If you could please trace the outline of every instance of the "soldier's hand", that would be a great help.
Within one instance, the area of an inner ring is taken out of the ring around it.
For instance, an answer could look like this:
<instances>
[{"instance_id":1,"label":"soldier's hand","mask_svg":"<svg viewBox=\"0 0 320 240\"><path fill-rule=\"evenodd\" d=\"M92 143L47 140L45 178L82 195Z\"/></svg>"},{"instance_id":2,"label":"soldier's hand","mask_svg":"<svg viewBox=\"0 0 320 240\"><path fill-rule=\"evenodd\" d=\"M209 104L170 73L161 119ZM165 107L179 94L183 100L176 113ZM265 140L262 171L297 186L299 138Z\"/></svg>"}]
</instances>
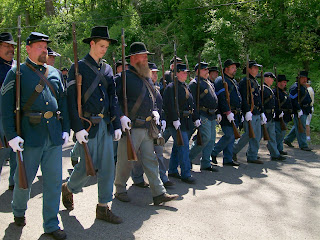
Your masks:
<instances>
[{"instance_id":1,"label":"soldier's hand","mask_svg":"<svg viewBox=\"0 0 320 240\"><path fill-rule=\"evenodd\" d=\"M241 123L244 122L244 116L242 114L241 119Z\"/></svg>"},{"instance_id":2,"label":"soldier's hand","mask_svg":"<svg viewBox=\"0 0 320 240\"><path fill-rule=\"evenodd\" d=\"M194 122L194 124L196 128L200 127L201 123L201 121L202 120L198 119Z\"/></svg>"},{"instance_id":3,"label":"soldier's hand","mask_svg":"<svg viewBox=\"0 0 320 240\"><path fill-rule=\"evenodd\" d=\"M299 118L303 115L303 111L302 110L298 111L297 115L298 113L298 118Z\"/></svg>"},{"instance_id":4,"label":"soldier's hand","mask_svg":"<svg viewBox=\"0 0 320 240\"><path fill-rule=\"evenodd\" d=\"M181 126L180 120L179 119L175 121L173 121L173 126L174 126L176 130Z\"/></svg>"},{"instance_id":5,"label":"soldier's hand","mask_svg":"<svg viewBox=\"0 0 320 240\"><path fill-rule=\"evenodd\" d=\"M279 118L283 118L284 114L283 110L279 115Z\"/></svg>"},{"instance_id":6,"label":"soldier's hand","mask_svg":"<svg viewBox=\"0 0 320 240\"><path fill-rule=\"evenodd\" d=\"M69 140L69 133L65 132L62 133L62 138L64 141L63 145L61 146L64 147L68 144Z\"/></svg>"},{"instance_id":7,"label":"soldier's hand","mask_svg":"<svg viewBox=\"0 0 320 240\"><path fill-rule=\"evenodd\" d=\"M222 115L221 114L217 114L217 123L219 124L220 123L222 119Z\"/></svg>"},{"instance_id":8,"label":"soldier's hand","mask_svg":"<svg viewBox=\"0 0 320 240\"><path fill-rule=\"evenodd\" d=\"M245 115L245 120L248 121L252 121L252 115L251 111L248 111Z\"/></svg>"},{"instance_id":9,"label":"soldier's hand","mask_svg":"<svg viewBox=\"0 0 320 240\"><path fill-rule=\"evenodd\" d=\"M235 120L234 117L234 113L230 112L227 116L227 118L230 123Z\"/></svg>"},{"instance_id":10,"label":"soldier's hand","mask_svg":"<svg viewBox=\"0 0 320 240\"><path fill-rule=\"evenodd\" d=\"M261 113L261 125L263 125L267 123L267 119L264 113Z\"/></svg>"},{"instance_id":11,"label":"soldier's hand","mask_svg":"<svg viewBox=\"0 0 320 240\"><path fill-rule=\"evenodd\" d=\"M160 125L160 116L158 112L159 111L152 111L153 120L154 120L157 125Z\"/></svg>"},{"instance_id":12,"label":"soldier's hand","mask_svg":"<svg viewBox=\"0 0 320 240\"><path fill-rule=\"evenodd\" d=\"M77 140L81 145L84 141L84 143L88 143L88 135L89 135L87 131L83 129L84 130L81 130L76 133L76 138Z\"/></svg>"},{"instance_id":13,"label":"soldier's hand","mask_svg":"<svg viewBox=\"0 0 320 240\"><path fill-rule=\"evenodd\" d=\"M24 150L22 146L24 142L24 140L19 136L18 136L14 138L9 141L8 142L9 146L13 149L14 152L20 151L21 152Z\"/></svg>"},{"instance_id":14,"label":"soldier's hand","mask_svg":"<svg viewBox=\"0 0 320 240\"><path fill-rule=\"evenodd\" d=\"M122 135L122 133L121 129L116 129L114 133L114 137L113 140L115 141L119 141Z\"/></svg>"},{"instance_id":15,"label":"soldier's hand","mask_svg":"<svg viewBox=\"0 0 320 240\"><path fill-rule=\"evenodd\" d=\"M161 122L161 131L164 132L166 128L166 122L167 121L163 120Z\"/></svg>"},{"instance_id":16,"label":"soldier's hand","mask_svg":"<svg viewBox=\"0 0 320 240\"><path fill-rule=\"evenodd\" d=\"M124 132L125 132L127 128L129 131L131 128L131 121L128 117L124 115L124 117L123 115L120 119L122 130Z\"/></svg>"}]
</instances>

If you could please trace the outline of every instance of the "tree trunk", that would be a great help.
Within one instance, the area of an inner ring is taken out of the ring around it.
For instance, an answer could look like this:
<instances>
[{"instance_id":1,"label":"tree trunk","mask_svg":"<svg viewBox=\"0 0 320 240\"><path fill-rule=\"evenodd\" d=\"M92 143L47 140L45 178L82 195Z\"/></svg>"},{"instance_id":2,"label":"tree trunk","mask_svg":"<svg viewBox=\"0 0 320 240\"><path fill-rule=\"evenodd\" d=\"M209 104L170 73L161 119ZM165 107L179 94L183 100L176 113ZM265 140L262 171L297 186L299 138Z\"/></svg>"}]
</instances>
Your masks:
<instances>
[{"instance_id":1,"label":"tree trunk","mask_svg":"<svg viewBox=\"0 0 320 240\"><path fill-rule=\"evenodd\" d=\"M51 0L45 0L45 8L47 16L51 16L54 15L54 10L53 1Z\"/></svg>"}]
</instances>

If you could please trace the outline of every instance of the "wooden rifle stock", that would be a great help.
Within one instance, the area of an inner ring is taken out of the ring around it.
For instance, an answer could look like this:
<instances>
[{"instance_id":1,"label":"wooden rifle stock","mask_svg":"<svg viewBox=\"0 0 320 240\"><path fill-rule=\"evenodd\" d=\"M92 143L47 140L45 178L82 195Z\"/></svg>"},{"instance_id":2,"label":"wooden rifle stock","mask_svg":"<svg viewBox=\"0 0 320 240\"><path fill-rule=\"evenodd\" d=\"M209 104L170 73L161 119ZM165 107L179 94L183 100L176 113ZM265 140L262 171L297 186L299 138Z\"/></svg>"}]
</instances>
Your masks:
<instances>
[{"instance_id":1,"label":"wooden rifle stock","mask_svg":"<svg viewBox=\"0 0 320 240\"><path fill-rule=\"evenodd\" d=\"M20 78L21 74L20 70L21 54L21 16L18 16L18 29L17 50L17 58L16 79L16 129L18 136L21 136L21 105L20 101L21 93L21 80ZM26 175L25 165L24 164L22 152L18 151L17 152L18 163L19 177L19 188L26 189L28 189L28 183ZM19 147L23 148L22 143Z\"/></svg>"},{"instance_id":2,"label":"wooden rifle stock","mask_svg":"<svg viewBox=\"0 0 320 240\"><path fill-rule=\"evenodd\" d=\"M180 119L179 103L178 100L178 82L176 74L177 72L177 62L176 45L174 41L174 70L173 74L174 90L174 94L175 106L177 113L179 121ZM177 145L179 146L183 146L184 144L180 127L178 127L177 132Z\"/></svg>"},{"instance_id":3,"label":"wooden rifle stock","mask_svg":"<svg viewBox=\"0 0 320 240\"><path fill-rule=\"evenodd\" d=\"M77 51L76 30L76 27L74 22L72 25L73 44L74 60L74 65L75 77L77 89L77 106L78 114L80 119L89 123L89 127L85 131L89 132L92 125L92 123L87 119L82 116L82 105L81 100L82 96L81 95L82 77L79 72L78 62ZM93 163L89 150L87 143L83 142L82 143L85 155L86 171L87 176L95 176L96 172Z\"/></svg>"},{"instance_id":4,"label":"wooden rifle stock","mask_svg":"<svg viewBox=\"0 0 320 240\"><path fill-rule=\"evenodd\" d=\"M279 91L278 82L277 71L276 66L274 66L274 70L276 78L276 90L278 105L280 115L282 111L281 110L280 100L279 95ZM285 123L283 117L281 119L279 116L281 130L283 131L287 130L286 124Z\"/></svg>"},{"instance_id":5,"label":"wooden rifle stock","mask_svg":"<svg viewBox=\"0 0 320 240\"><path fill-rule=\"evenodd\" d=\"M247 87L247 102L249 105L249 98L250 100L250 109L251 113L253 112L254 104L253 93L252 95L251 81L249 75L249 55L247 55L246 73ZM250 138L255 138L255 136L252 125L251 121L248 121L249 137Z\"/></svg>"},{"instance_id":6,"label":"wooden rifle stock","mask_svg":"<svg viewBox=\"0 0 320 240\"><path fill-rule=\"evenodd\" d=\"M224 74L222 66L221 57L219 53L218 55L219 65L222 79L223 83L223 86L225 90L226 98L230 111L231 111L230 98L230 94L228 89L228 85L226 81L225 82ZM235 138L235 139L239 139L240 137L240 135L233 119L231 122Z\"/></svg>"},{"instance_id":7,"label":"wooden rifle stock","mask_svg":"<svg viewBox=\"0 0 320 240\"><path fill-rule=\"evenodd\" d=\"M298 115L297 113L298 123L298 132L300 133L304 133L304 129L300 118L299 119ZM300 97L300 86L301 88L300 84L300 80L298 77L298 101L299 105L301 104L300 101L301 100Z\"/></svg>"},{"instance_id":8,"label":"wooden rifle stock","mask_svg":"<svg viewBox=\"0 0 320 240\"><path fill-rule=\"evenodd\" d=\"M165 76L164 61L163 54L161 54L161 58L162 70L162 75L163 89L165 89L167 85L166 82Z\"/></svg>"},{"instance_id":9,"label":"wooden rifle stock","mask_svg":"<svg viewBox=\"0 0 320 240\"><path fill-rule=\"evenodd\" d=\"M197 84L197 94L196 98L197 104L197 110L199 113L199 117L200 115L200 77L201 61L201 52L199 52L198 57L198 63ZM202 146L203 145L201 132L199 126L197 129L197 144L198 146Z\"/></svg>"},{"instance_id":10,"label":"wooden rifle stock","mask_svg":"<svg viewBox=\"0 0 320 240\"><path fill-rule=\"evenodd\" d=\"M264 82L263 67L261 67L261 97L262 105L264 108ZM266 125L267 124L262 124L263 132L264 140L269 141L270 139L270 137L267 130Z\"/></svg>"},{"instance_id":11,"label":"wooden rifle stock","mask_svg":"<svg viewBox=\"0 0 320 240\"><path fill-rule=\"evenodd\" d=\"M138 160L135 149L134 148L130 132L127 128L126 130L127 144L127 156L129 161L136 161ZM123 64L122 73L122 82L123 100L124 112L125 116L129 117L127 101L126 86L126 70ZM124 29L122 28L121 40L122 44L122 62L124 65L125 61L125 46L126 46L125 42L124 33Z\"/></svg>"}]
</instances>

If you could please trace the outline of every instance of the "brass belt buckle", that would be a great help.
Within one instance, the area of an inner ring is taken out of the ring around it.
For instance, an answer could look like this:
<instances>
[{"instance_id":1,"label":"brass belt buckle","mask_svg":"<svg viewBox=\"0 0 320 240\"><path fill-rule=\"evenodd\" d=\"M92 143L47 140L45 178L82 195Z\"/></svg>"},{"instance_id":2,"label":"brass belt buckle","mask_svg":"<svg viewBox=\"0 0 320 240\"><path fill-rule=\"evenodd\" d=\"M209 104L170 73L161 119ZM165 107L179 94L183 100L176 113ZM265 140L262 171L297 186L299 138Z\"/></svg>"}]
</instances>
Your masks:
<instances>
[{"instance_id":1,"label":"brass belt buckle","mask_svg":"<svg viewBox=\"0 0 320 240\"><path fill-rule=\"evenodd\" d=\"M149 115L146 119L147 122L152 120L152 117L150 116Z\"/></svg>"},{"instance_id":2,"label":"brass belt buckle","mask_svg":"<svg viewBox=\"0 0 320 240\"><path fill-rule=\"evenodd\" d=\"M43 116L44 116L45 119L49 119L53 116L53 112L52 111L48 111L46 112L45 112Z\"/></svg>"},{"instance_id":3,"label":"brass belt buckle","mask_svg":"<svg viewBox=\"0 0 320 240\"><path fill-rule=\"evenodd\" d=\"M104 114L100 113L97 115L103 119L104 118Z\"/></svg>"}]
</instances>

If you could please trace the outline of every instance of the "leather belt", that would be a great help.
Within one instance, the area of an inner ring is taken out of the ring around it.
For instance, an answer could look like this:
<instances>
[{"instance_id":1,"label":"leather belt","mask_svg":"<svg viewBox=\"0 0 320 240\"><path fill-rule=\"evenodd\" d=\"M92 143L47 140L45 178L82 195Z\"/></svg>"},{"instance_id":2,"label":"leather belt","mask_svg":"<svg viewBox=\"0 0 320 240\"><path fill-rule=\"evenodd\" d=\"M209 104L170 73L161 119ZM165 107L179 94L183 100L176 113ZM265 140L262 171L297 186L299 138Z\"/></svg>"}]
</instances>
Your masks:
<instances>
[{"instance_id":1,"label":"leather belt","mask_svg":"<svg viewBox=\"0 0 320 240\"><path fill-rule=\"evenodd\" d=\"M142 120L148 122L152 120L152 116L147 116L146 118L141 116L137 116L136 119Z\"/></svg>"},{"instance_id":2,"label":"leather belt","mask_svg":"<svg viewBox=\"0 0 320 240\"><path fill-rule=\"evenodd\" d=\"M200 110L205 112L211 115L214 115L217 110L215 109L211 109L204 107L200 107Z\"/></svg>"},{"instance_id":3,"label":"leather belt","mask_svg":"<svg viewBox=\"0 0 320 240\"><path fill-rule=\"evenodd\" d=\"M55 112L49 111L45 111L47 112L24 112L23 115L29 117L33 117L37 114L43 118L48 119L52 118L54 116L58 118L56 119L60 119L61 117L61 112L59 111Z\"/></svg>"},{"instance_id":4,"label":"leather belt","mask_svg":"<svg viewBox=\"0 0 320 240\"><path fill-rule=\"evenodd\" d=\"M103 113L95 114L87 112L83 112L85 113L83 114L85 118L88 118L92 116L98 116L102 118L104 118L104 114Z\"/></svg>"}]
</instances>

